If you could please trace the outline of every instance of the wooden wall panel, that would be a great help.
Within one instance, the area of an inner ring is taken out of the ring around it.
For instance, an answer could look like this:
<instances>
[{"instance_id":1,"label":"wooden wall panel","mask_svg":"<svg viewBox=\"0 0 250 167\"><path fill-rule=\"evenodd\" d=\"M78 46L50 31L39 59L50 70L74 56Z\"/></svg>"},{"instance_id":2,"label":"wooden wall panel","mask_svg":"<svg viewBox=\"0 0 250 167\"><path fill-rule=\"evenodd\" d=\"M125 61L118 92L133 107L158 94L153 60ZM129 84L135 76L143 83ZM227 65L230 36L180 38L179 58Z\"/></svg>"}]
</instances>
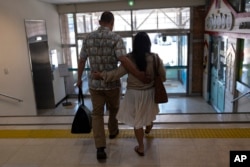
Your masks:
<instances>
[{"instance_id":1,"label":"wooden wall panel","mask_svg":"<svg viewBox=\"0 0 250 167\"><path fill-rule=\"evenodd\" d=\"M204 45L204 41L205 17L206 15L205 10L205 6L200 6L198 7L194 7L193 9L192 34L192 38L191 40L192 46L191 55L192 53L191 63L192 67L191 76L192 76L191 83L191 94L202 94L203 74L203 63Z\"/></svg>"}]
</instances>

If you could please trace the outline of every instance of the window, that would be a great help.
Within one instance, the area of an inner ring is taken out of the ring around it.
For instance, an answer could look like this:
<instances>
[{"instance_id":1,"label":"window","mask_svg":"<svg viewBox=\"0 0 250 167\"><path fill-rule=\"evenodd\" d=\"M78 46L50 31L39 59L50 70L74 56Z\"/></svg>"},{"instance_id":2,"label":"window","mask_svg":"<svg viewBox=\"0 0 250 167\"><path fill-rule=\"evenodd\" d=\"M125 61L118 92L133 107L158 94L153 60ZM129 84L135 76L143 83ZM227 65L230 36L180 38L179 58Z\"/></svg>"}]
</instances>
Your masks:
<instances>
[{"instance_id":1,"label":"window","mask_svg":"<svg viewBox=\"0 0 250 167\"><path fill-rule=\"evenodd\" d=\"M247 38L244 42L244 52L243 52L244 54L243 59L241 63L240 81L250 87L250 40L248 39Z\"/></svg>"},{"instance_id":2,"label":"window","mask_svg":"<svg viewBox=\"0 0 250 167\"><path fill-rule=\"evenodd\" d=\"M99 27L99 22L102 12L94 12L92 13L80 13L76 14L77 30L78 33L87 33L91 32L95 30ZM113 15L114 13L115 22L114 27L114 31L131 31L131 16L130 11L112 11Z\"/></svg>"},{"instance_id":3,"label":"window","mask_svg":"<svg viewBox=\"0 0 250 167\"><path fill-rule=\"evenodd\" d=\"M188 35L190 27L190 8L164 8L160 9L132 10L111 11L114 15L115 18L114 31L122 36L125 44L127 53L132 52L132 41L135 34L140 31L144 31L148 33L150 37L152 45L151 51L159 54L162 59L167 70L167 76L168 80L165 85L167 85L169 93L186 93L187 77L188 69L187 71L188 53ZM89 33L95 30L99 27L99 22L102 12L89 12L85 13L72 13L60 15L63 50L64 59L68 65L73 77L68 77L67 83L75 83L77 79L77 62L84 38ZM124 93L126 85L126 75L122 79L122 89ZM87 72L83 73L83 80L85 86L87 86ZM68 88L73 85L67 85L67 93L74 94L76 92L68 92L75 90ZM83 91L84 94L88 94L88 88L84 86ZM86 64L87 71L90 67ZM174 88L173 92L168 87ZM177 85L181 82L181 86Z\"/></svg>"},{"instance_id":4,"label":"window","mask_svg":"<svg viewBox=\"0 0 250 167\"><path fill-rule=\"evenodd\" d=\"M134 22L134 29L137 30L149 30L168 29L176 29L189 28L190 26L190 9L188 8L168 8L166 9L159 9L141 10L137 10L133 12L134 18L133 16Z\"/></svg>"},{"instance_id":5,"label":"window","mask_svg":"<svg viewBox=\"0 0 250 167\"><path fill-rule=\"evenodd\" d=\"M130 31L132 30L131 17L131 12L129 11L113 11L113 12L115 18L114 31Z\"/></svg>"},{"instance_id":6,"label":"window","mask_svg":"<svg viewBox=\"0 0 250 167\"><path fill-rule=\"evenodd\" d=\"M243 11L247 12L250 12L250 0L245 0L245 10Z\"/></svg>"},{"instance_id":7,"label":"window","mask_svg":"<svg viewBox=\"0 0 250 167\"><path fill-rule=\"evenodd\" d=\"M62 44L75 44L75 34L74 21L73 14L62 14L64 15L60 15L61 31L62 40Z\"/></svg>"},{"instance_id":8,"label":"window","mask_svg":"<svg viewBox=\"0 0 250 167\"><path fill-rule=\"evenodd\" d=\"M99 18L101 14L101 12L96 12L98 13L80 13L76 14L77 31L77 33L88 33L94 31L92 30L96 30L99 25Z\"/></svg>"},{"instance_id":9,"label":"window","mask_svg":"<svg viewBox=\"0 0 250 167\"><path fill-rule=\"evenodd\" d=\"M245 12L250 12L250 0L228 0L230 4L234 9L235 11L240 13Z\"/></svg>"}]
</instances>

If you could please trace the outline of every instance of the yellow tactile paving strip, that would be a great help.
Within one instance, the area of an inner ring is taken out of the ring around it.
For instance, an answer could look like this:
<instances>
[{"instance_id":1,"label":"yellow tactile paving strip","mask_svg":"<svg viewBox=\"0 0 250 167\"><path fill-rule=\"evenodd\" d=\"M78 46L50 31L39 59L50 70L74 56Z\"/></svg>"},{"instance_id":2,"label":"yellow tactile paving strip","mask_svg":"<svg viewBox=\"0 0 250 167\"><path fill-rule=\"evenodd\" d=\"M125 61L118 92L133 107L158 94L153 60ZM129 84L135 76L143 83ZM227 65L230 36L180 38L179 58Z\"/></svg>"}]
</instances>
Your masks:
<instances>
[{"instance_id":1,"label":"yellow tactile paving strip","mask_svg":"<svg viewBox=\"0 0 250 167\"><path fill-rule=\"evenodd\" d=\"M223 129L219 128L221 129L153 129L149 135L147 135L147 137L152 138L250 138L250 128L227 128ZM88 134L72 134L71 135L70 130L39 130L35 129L37 130L0 130L0 138L92 138L93 134L92 133ZM121 129L118 138L134 138L134 131L131 129ZM108 134L107 130L105 134Z\"/></svg>"}]
</instances>

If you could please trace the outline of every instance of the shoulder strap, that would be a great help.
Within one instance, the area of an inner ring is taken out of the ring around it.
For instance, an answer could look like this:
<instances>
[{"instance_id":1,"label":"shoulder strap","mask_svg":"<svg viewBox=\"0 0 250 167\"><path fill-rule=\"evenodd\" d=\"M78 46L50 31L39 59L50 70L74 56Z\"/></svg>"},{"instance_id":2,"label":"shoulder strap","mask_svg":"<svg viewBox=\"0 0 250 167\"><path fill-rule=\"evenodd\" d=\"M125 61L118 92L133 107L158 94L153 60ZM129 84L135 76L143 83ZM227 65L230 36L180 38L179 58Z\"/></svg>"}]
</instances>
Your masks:
<instances>
[{"instance_id":1,"label":"shoulder strap","mask_svg":"<svg viewBox=\"0 0 250 167\"><path fill-rule=\"evenodd\" d=\"M159 66L159 58L157 54L153 54L153 62L154 72L157 77L159 75L158 70L157 66L158 68Z\"/></svg>"}]
</instances>

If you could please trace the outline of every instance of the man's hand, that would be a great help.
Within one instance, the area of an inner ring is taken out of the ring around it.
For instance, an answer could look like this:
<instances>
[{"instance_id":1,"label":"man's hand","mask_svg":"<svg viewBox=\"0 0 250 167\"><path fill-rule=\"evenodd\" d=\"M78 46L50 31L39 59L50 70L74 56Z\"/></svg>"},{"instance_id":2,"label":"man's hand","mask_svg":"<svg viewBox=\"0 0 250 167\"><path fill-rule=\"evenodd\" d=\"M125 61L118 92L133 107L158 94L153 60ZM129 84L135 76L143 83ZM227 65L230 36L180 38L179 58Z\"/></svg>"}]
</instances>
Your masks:
<instances>
[{"instance_id":1,"label":"man's hand","mask_svg":"<svg viewBox=\"0 0 250 167\"><path fill-rule=\"evenodd\" d=\"M91 73L91 77L96 80L103 80L103 79L100 72L98 71L92 71Z\"/></svg>"},{"instance_id":2,"label":"man's hand","mask_svg":"<svg viewBox=\"0 0 250 167\"><path fill-rule=\"evenodd\" d=\"M76 85L77 85L78 88L81 88L82 86L82 80L78 80Z\"/></svg>"}]
</instances>

